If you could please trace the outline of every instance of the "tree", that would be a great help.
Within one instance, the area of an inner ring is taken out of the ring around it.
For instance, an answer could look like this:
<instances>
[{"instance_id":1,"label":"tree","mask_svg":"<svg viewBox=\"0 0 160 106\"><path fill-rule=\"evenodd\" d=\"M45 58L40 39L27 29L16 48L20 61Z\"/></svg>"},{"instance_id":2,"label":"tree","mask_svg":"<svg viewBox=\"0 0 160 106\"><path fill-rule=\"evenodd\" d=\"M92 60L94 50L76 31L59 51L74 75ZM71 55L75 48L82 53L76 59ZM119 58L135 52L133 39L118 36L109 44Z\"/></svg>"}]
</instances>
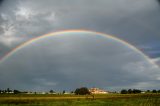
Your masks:
<instances>
[{"instance_id":1,"label":"tree","mask_svg":"<svg viewBox=\"0 0 160 106\"><path fill-rule=\"evenodd\" d=\"M152 90L152 93L157 93L157 90Z\"/></svg>"},{"instance_id":2,"label":"tree","mask_svg":"<svg viewBox=\"0 0 160 106\"><path fill-rule=\"evenodd\" d=\"M62 93L65 94L65 90L64 89Z\"/></svg>"},{"instance_id":3,"label":"tree","mask_svg":"<svg viewBox=\"0 0 160 106\"><path fill-rule=\"evenodd\" d=\"M133 89L133 93L136 94L137 93L141 93L141 90L135 89Z\"/></svg>"},{"instance_id":4,"label":"tree","mask_svg":"<svg viewBox=\"0 0 160 106\"><path fill-rule=\"evenodd\" d=\"M13 91L15 95L16 94L22 93L18 90L15 90Z\"/></svg>"},{"instance_id":5,"label":"tree","mask_svg":"<svg viewBox=\"0 0 160 106\"><path fill-rule=\"evenodd\" d=\"M147 93L150 93L152 91L148 90L147 89Z\"/></svg>"},{"instance_id":6,"label":"tree","mask_svg":"<svg viewBox=\"0 0 160 106\"><path fill-rule=\"evenodd\" d=\"M69 92L72 94L75 92L73 91Z\"/></svg>"},{"instance_id":7,"label":"tree","mask_svg":"<svg viewBox=\"0 0 160 106\"><path fill-rule=\"evenodd\" d=\"M89 88L83 87L79 88L78 87L75 91L75 94L78 95L85 95L90 94L89 90L87 89Z\"/></svg>"},{"instance_id":8,"label":"tree","mask_svg":"<svg viewBox=\"0 0 160 106\"><path fill-rule=\"evenodd\" d=\"M121 92L121 94L127 94L128 93L126 89L122 89Z\"/></svg>"},{"instance_id":9,"label":"tree","mask_svg":"<svg viewBox=\"0 0 160 106\"><path fill-rule=\"evenodd\" d=\"M56 92L52 90L48 91L52 94Z\"/></svg>"},{"instance_id":10,"label":"tree","mask_svg":"<svg viewBox=\"0 0 160 106\"><path fill-rule=\"evenodd\" d=\"M130 94L133 93L132 89L128 89L128 93Z\"/></svg>"}]
</instances>

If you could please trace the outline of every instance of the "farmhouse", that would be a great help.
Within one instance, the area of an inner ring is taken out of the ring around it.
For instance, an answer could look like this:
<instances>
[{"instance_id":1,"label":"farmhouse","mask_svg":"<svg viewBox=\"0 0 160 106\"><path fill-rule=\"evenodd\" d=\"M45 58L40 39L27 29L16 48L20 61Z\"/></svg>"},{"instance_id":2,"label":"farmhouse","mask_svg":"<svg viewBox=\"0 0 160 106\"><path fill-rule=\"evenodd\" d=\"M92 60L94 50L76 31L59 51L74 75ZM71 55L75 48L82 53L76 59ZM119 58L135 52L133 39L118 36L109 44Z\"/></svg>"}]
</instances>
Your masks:
<instances>
[{"instance_id":1,"label":"farmhouse","mask_svg":"<svg viewBox=\"0 0 160 106\"><path fill-rule=\"evenodd\" d=\"M107 94L110 93L106 91L98 88L90 88L89 91L93 94Z\"/></svg>"}]
</instances>

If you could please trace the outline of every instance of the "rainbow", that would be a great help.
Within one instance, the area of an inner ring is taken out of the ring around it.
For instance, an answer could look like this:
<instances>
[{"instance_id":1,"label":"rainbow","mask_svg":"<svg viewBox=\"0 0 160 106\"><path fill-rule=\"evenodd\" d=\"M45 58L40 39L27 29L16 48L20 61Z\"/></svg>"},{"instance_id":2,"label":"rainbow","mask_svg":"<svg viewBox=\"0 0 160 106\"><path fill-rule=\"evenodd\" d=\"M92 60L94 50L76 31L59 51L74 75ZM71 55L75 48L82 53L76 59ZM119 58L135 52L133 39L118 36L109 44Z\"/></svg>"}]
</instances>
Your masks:
<instances>
[{"instance_id":1,"label":"rainbow","mask_svg":"<svg viewBox=\"0 0 160 106\"><path fill-rule=\"evenodd\" d=\"M12 55L17 52L24 47L30 44L31 43L44 38L46 37L59 35L59 34L74 33L83 33L83 32L96 34L99 35L104 36L106 37L114 40L120 42L120 43L125 45L135 51L142 55L147 60L152 64L158 67L158 66L155 62L151 61L151 59L141 51L134 46L125 41L120 39L104 33L94 31L86 30L81 30L77 29L75 30L66 30L54 32L50 33L37 37L25 42L25 43L22 44L18 46L9 52L4 56L0 59L0 63L4 61Z\"/></svg>"}]
</instances>

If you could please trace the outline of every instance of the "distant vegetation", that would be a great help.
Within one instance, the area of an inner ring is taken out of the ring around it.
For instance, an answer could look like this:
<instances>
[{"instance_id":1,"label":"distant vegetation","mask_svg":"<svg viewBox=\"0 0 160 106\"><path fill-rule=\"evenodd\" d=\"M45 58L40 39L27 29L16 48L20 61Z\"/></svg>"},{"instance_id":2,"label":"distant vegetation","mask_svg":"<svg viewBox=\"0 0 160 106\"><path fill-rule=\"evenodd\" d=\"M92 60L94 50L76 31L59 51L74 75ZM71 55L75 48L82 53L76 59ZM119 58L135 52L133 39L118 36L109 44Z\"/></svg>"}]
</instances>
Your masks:
<instances>
[{"instance_id":1,"label":"distant vegetation","mask_svg":"<svg viewBox=\"0 0 160 106\"><path fill-rule=\"evenodd\" d=\"M125 90L127 89L122 89L121 92L121 94L132 94L145 93L160 93L160 90L155 90L149 91L151 90L144 91L137 89L131 89Z\"/></svg>"},{"instance_id":2,"label":"distant vegetation","mask_svg":"<svg viewBox=\"0 0 160 106\"><path fill-rule=\"evenodd\" d=\"M2 90L0 88L0 94L68 94L83 95L90 95L91 93L87 87L80 87L82 88L78 88L74 91L67 92L64 90L61 92L57 92L53 90L49 90L48 92L39 92L33 91L35 92L31 91L33 92L30 91L27 91L13 90L9 88ZM143 91L138 89L123 89L118 93L124 94L132 94L147 93L160 93L160 90L155 90L157 89ZM109 92L112 93L116 93L118 92Z\"/></svg>"}]
</instances>

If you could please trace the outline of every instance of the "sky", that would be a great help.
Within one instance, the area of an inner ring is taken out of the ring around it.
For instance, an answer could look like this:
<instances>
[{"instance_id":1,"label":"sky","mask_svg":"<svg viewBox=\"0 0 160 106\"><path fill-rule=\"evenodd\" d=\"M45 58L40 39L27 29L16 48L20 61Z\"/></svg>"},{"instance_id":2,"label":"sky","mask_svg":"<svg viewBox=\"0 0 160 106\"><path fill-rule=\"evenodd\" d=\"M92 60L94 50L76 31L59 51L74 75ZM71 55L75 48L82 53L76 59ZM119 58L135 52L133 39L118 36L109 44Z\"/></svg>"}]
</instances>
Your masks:
<instances>
[{"instance_id":1,"label":"sky","mask_svg":"<svg viewBox=\"0 0 160 106\"><path fill-rule=\"evenodd\" d=\"M66 0L17 0L0 0L0 58L2 58L9 52L18 46L29 40L43 35L48 33L65 30L74 29L82 29L100 32L111 35L125 41L134 46L140 50L153 61L160 65L160 34L159 30L160 24L160 5L159 0ZM13 59L9 59L8 62L3 62L7 65L1 65L0 69L3 74L5 69L5 73L10 72L10 69L7 69L5 67L13 68L15 64L8 63ZM112 84L109 84L109 88L102 86L102 88L109 89L112 87L116 89L120 88L121 86L116 87L115 85L119 85L117 81ZM137 88L139 83L140 88L143 88L149 84L141 80L140 82L137 81ZM6 86L13 87L13 85L5 84L7 83L1 76L1 85ZM29 83L25 80L22 82L27 84L25 85L34 85L35 81L29 81ZM154 81L148 78L149 82L155 85L157 89L157 81L151 82ZM140 64L139 67L147 67L147 65L143 66L145 64L139 60ZM20 61L17 54L14 54L16 62ZM52 86L48 87L47 84L45 88L36 88L39 89L51 89ZM123 59L124 63L122 66L117 66L117 68L124 66L125 62L131 61ZM136 73L131 82L135 82L137 74ZM131 66L126 65L125 67L133 68L134 70L134 66L132 63ZM45 79L41 78L42 82L48 81L49 84L49 79ZM148 75L138 78L146 79ZM122 46L117 46L116 50L120 50L117 47L122 48ZM141 54L136 53L135 57L141 55ZM13 71L19 70L19 68L15 68ZM98 82L94 84L88 86L95 86ZM32 54L33 48L28 51L32 51L30 55ZM133 64L138 62L133 60ZM126 87L131 87L131 85L126 85ZM24 89L21 85L19 89ZM18 71L15 75L19 76ZM89 49L85 49L81 51L86 51ZM38 51L39 52L43 52L46 50ZM73 45L76 43L72 41ZM106 61L103 59L102 63ZM155 75L158 69L153 69L156 70ZM75 87L79 85L74 84ZM98 53L95 57L99 56ZM130 48L128 51L132 51ZM41 59L45 61L45 58ZM111 67L107 69L110 70ZM123 68L122 72L125 70ZM36 79L38 80L40 76ZM63 88L59 87L58 89ZM85 45L81 45L82 47ZM125 44L124 47L129 48L125 46ZM29 65L23 66L25 67Z\"/></svg>"}]
</instances>

